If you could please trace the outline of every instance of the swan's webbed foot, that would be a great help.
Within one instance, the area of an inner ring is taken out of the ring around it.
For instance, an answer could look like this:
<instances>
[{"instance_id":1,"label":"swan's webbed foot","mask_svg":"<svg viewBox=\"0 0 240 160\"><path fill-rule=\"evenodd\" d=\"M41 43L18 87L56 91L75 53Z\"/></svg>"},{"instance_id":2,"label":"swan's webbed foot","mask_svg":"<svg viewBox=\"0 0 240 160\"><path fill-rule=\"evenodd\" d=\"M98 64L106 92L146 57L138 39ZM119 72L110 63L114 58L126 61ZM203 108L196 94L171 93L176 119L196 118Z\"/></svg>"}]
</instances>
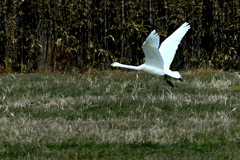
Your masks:
<instances>
[{"instance_id":1,"label":"swan's webbed foot","mask_svg":"<svg viewBox=\"0 0 240 160\"><path fill-rule=\"evenodd\" d=\"M167 79L167 75L164 75L165 78L167 83L173 88L174 88L174 86L172 82L171 82Z\"/></svg>"},{"instance_id":2,"label":"swan's webbed foot","mask_svg":"<svg viewBox=\"0 0 240 160\"><path fill-rule=\"evenodd\" d=\"M178 80L183 81L181 78L178 78Z\"/></svg>"}]
</instances>

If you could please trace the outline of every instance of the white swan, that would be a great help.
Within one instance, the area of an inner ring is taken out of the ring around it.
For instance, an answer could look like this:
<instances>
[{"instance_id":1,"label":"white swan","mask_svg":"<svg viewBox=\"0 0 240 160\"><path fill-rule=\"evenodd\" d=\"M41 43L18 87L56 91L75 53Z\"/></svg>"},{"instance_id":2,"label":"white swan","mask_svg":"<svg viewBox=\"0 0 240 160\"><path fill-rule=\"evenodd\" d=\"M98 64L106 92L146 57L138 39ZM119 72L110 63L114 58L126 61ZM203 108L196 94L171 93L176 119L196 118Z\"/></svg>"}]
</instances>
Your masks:
<instances>
[{"instance_id":1,"label":"white swan","mask_svg":"<svg viewBox=\"0 0 240 160\"><path fill-rule=\"evenodd\" d=\"M171 71L169 68L172 62L177 49L179 44L183 37L190 28L190 25L186 22L185 22L173 33L166 39L163 41L159 49L158 50L160 40L159 35L155 32L157 31L153 30L142 45L142 48L144 52L145 56L145 63L139 66L134 66L122 64L115 62L110 65L113 67L119 67L136 70L141 70L156 76L164 76L166 80L166 81L171 87L175 87L174 86L171 82L167 80L167 76L169 76L175 78L182 81L180 73L177 71Z\"/></svg>"}]
</instances>

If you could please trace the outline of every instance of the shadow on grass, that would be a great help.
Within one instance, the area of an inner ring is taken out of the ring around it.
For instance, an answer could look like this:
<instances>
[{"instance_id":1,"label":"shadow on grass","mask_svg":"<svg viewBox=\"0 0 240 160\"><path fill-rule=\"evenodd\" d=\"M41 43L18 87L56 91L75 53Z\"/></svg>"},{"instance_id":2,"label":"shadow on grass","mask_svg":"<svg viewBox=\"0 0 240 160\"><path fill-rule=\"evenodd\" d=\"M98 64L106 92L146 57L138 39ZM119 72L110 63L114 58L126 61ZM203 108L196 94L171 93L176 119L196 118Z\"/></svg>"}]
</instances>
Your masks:
<instances>
[{"instance_id":1,"label":"shadow on grass","mask_svg":"<svg viewBox=\"0 0 240 160\"><path fill-rule=\"evenodd\" d=\"M182 142L167 145L163 145L149 142L125 144L126 143L98 143L92 140L86 141L80 141L76 139L70 139L61 143L51 142L46 142L33 145L34 144L12 144L7 142L3 142L0 146L1 150L0 155L1 158L36 158L36 157L40 158L49 157L47 158L74 159L89 159L112 158L121 158L144 159L147 157L163 158L165 157L172 158L176 156L180 159L183 157L199 156L199 155L208 157L208 155L213 153L218 154L221 158L221 155L225 157L231 157L232 152L240 150L240 140L228 141L224 140L219 142L214 143L210 142L198 143L193 143L186 140ZM233 157L236 158L240 158L240 157Z\"/></svg>"}]
</instances>

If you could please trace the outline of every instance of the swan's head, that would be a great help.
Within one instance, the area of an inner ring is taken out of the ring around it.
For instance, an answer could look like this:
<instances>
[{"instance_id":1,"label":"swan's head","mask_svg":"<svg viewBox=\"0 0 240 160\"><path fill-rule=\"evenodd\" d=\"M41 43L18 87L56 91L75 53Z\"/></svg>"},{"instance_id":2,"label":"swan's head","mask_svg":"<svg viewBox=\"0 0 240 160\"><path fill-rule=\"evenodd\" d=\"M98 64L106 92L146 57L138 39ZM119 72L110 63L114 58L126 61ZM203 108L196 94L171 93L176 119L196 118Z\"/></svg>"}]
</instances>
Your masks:
<instances>
[{"instance_id":1,"label":"swan's head","mask_svg":"<svg viewBox=\"0 0 240 160\"><path fill-rule=\"evenodd\" d=\"M121 64L117 62L112 63L110 66L113 67L117 67Z\"/></svg>"}]
</instances>

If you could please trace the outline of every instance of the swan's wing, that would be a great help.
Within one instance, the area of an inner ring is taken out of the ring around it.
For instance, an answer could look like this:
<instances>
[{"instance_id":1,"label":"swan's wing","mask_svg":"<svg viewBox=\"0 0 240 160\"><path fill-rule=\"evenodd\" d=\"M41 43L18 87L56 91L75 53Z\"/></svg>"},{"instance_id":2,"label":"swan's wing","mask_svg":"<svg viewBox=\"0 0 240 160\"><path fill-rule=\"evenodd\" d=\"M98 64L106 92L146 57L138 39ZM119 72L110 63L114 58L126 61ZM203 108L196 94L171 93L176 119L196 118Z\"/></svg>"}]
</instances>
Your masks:
<instances>
[{"instance_id":1,"label":"swan's wing","mask_svg":"<svg viewBox=\"0 0 240 160\"><path fill-rule=\"evenodd\" d=\"M179 44L183 37L190 28L190 25L186 22L180 26L175 32L171 34L168 38L163 41L159 49L161 56L164 62L164 69L169 69L170 66L172 62L174 57Z\"/></svg>"},{"instance_id":2,"label":"swan's wing","mask_svg":"<svg viewBox=\"0 0 240 160\"><path fill-rule=\"evenodd\" d=\"M154 29L147 38L143 44L142 47L143 50L145 55L145 64L151 66L157 67L163 69L163 62L162 58L158 49L159 45L159 36Z\"/></svg>"}]
</instances>

